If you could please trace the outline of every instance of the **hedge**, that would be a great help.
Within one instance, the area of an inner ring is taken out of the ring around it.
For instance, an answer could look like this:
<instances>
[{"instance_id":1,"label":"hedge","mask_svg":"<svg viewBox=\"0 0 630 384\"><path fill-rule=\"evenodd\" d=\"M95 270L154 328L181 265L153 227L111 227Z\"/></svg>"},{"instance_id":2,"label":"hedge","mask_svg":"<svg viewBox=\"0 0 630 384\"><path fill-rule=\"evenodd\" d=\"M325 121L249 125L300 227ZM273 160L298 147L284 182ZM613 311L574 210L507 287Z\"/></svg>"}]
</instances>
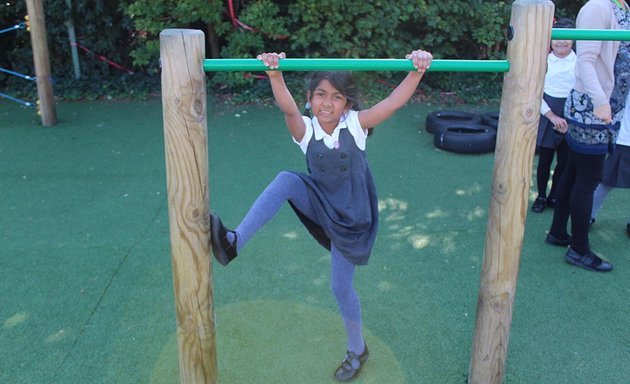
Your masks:
<instances>
[{"instance_id":1,"label":"hedge","mask_svg":"<svg viewBox=\"0 0 630 384\"><path fill-rule=\"evenodd\" d=\"M61 98L136 97L159 91L159 32L166 28L192 28L204 30L206 36L208 57L251 57L262 51L285 51L289 57L402 57L412 49L421 48L431 51L436 58L503 59L506 49L506 33L511 3L506 1L458 0L427 1L423 0L321 0L317 1L223 0L49 0L44 2L52 71L56 95ZM29 33L22 29L0 34L0 67L34 76ZM453 74L434 74L428 78L427 85L446 94L461 93L467 88L475 88L471 95L497 92L500 76L468 76ZM256 77L235 73L210 74L209 85L225 92L237 92L254 84ZM22 22L26 13L25 1L5 1L0 7L0 30ZM8 90L18 95L32 96L35 88L22 80L0 72L0 90ZM75 80L67 24L73 23L78 38L81 78ZM580 5L569 1L555 1L561 15L575 15ZM365 74L395 81L399 74Z\"/></svg>"}]
</instances>

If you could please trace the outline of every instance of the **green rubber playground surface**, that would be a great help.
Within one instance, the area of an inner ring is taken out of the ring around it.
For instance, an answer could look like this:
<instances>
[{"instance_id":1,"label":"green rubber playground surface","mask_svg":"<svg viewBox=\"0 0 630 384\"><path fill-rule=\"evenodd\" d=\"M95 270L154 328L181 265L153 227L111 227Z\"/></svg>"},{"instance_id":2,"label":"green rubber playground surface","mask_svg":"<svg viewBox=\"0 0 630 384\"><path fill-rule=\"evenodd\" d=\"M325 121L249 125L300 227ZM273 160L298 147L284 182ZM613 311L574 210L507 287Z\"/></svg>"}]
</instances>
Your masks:
<instances>
[{"instance_id":1,"label":"green rubber playground surface","mask_svg":"<svg viewBox=\"0 0 630 384\"><path fill-rule=\"evenodd\" d=\"M129 103L99 102L58 104L59 125L43 129L33 111L0 101L0 384L32 383L177 383L179 379L166 192L162 112L159 100ZM494 155L460 155L436 150L424 126L425 115L444 106L411 104L381 126L368 141L368 154L380 196L381 222L379 237L369 266L358 268L355 280L364 311L365 336L372 354L356 383L463 384L467 379L472 343ZM591 232L592 248L615 265L608 275L590 272L565 264L563 250L543 244L553 213L528 214L505 371L505 383L556 384L628 383L630 373L630 240L625 233L625 222L630 213L630 190L613 190ZM343 325L330 290L329 263L326 251L313 241L287 205L252 241L227 269L213 262L220 383L332 383L332 373L346 352ZM281 170L305 168L300 150L292 142L275 107L213 107L209 110L210 204L228 226L235 226L267 183Z\"/></svg>"}]
</instances>

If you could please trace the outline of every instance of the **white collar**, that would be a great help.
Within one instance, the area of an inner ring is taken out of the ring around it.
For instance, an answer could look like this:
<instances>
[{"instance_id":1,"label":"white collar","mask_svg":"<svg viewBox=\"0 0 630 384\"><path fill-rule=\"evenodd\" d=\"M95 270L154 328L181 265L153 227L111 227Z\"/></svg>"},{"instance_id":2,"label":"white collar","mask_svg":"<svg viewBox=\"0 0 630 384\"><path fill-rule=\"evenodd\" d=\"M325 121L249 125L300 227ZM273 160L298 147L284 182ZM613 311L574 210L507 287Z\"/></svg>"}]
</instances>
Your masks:
<instances>
[{"instance_id":1,"label":"white collar","mask_svg":"<svg viewBox=\"0 0 630 384\"><path fill-rule=\"evenodd\" d=\"M562 60L571 61L575 60L577 57L574 51L572 50L568 55L562 58L561 58L557 56L552 52L550 54L550 61L553 62L557 62Z\"/></svg>"},{"instance_id":2,"label":"white collar","mask_svg":"<svg viewBox=\"0 0 630 384\"><path fill-rule=\"evenodd\" d=\"M331 135L327 134L318 122L317 117L313 117L312 119L314 134L316 140L320 140L328 138L332 139L333 141L337 141L339 135L339 131L344 128L348 127L346 120L347 116L347 112L346 114L342 115L342 118L335 129Z\"/></svg>"},{"instance_id":3,"label":"white collar","mask_svg":"<svg viewBox=\"0 0 630 384\"><path fill-rule=\"evenodd\" d=\"M317 117L313 117L311 120L313 123L313 135L315 136L315 140L323 140L325 145L328 149L332 149L339 148L339 133L343 128L348 128L348 124L345 120L348 118L348 114L346 113L341 116L341 119L333 131L334 132L330 135L324 130L317 120Z\"/></svg>"}]
</instances>

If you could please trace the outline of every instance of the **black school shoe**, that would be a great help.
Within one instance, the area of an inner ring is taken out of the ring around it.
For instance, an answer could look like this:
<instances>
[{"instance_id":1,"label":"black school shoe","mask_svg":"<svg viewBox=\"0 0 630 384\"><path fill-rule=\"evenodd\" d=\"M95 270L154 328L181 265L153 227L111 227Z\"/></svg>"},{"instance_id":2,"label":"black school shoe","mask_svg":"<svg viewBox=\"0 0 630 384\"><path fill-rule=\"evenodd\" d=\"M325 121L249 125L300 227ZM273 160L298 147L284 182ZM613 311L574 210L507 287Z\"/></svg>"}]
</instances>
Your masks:
<instances>
[{"instance_id":1,"label":"black school shoe","mask_svg":"<svg viewBox=\"0 0 630 384\"><path fill-rule=\"evenodd\" d=\"M535 213L542 213L547 205L547 199L543 197L537 197L532 206L531 210Z\"/></svg>"},{"instance_id":2,"label":"black school shoe","mask_svg":"<svg viewBox=\"0 0 630 384\"><path fill-rule=\"evenodd\" d=\"M554 236L550 233L548 233L544 241L548 244L556 246L566 247L570 245L572 239L571 236L567 235L566 234L566 238L559 238Z\"/></svg>"},{"instance_id":3,"label":"black school shoe","mask_svg":"<svg viewBox=\"0 0 630 384\"><path fill-rule=\"evenodd\" d=\"M601 258L591 251L584 255L579 254L569 247L565 259L567 263L592 271L603 272L610 272L613 268L612 264L609 263L601 259Z\"/></svg>"},{"instance_id":4,"label":"black school shoe","mask_svg":"<svg viewBox=\"0 0 630 384\"><path fill-rule=\"evenodd\" d=\"M368 360L369 354L367 344L365 344L364 350L362 354L360 355L355 354L354 352L348 351L344 360L334 373L334 377L336 381L343 382L347 382L352 380L357 377L361 369L364 362ZM352 364L354 361L358 361L358 368L355 369Z\"/></svg>"},{"instance_id":5,"label":"black school shoe","mask_svg":"<svg viewBox=\"0 0 630 384\"><path fill-rule=\"evenodd\" d=\"M219 217L211 214L210 216L211 232L211 242L213 255L219 263L225 266L237 256L236 249L236 241L237 237L235 232L230 230L234 235L234 243L229 243L227 236L228 231L225 227L222 223Z\"/></svg>"}]
</instances>

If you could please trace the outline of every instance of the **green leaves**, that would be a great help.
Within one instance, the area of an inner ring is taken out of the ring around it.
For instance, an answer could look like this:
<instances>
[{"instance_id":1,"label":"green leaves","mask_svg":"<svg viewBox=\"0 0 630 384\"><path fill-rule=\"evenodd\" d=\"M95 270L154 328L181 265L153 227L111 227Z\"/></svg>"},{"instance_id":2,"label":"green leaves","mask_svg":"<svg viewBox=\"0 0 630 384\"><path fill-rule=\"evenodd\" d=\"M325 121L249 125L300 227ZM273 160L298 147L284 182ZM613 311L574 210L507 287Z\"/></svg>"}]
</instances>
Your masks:
<instances>
[{"instance_id":1,"label":"green leaves","mask_svg":"<svg viewBox=\"0 0 630 384\"><path fill-rule=\"evenodd\" d=\"M133 70L138 76L159 74L159 33L165 28L191 28L203 30L206 35L206 56L211 57L251 57L263 51L285 51L289 57L322 57L365 58L402 57L411 50L421 48L431 51L436 58L488 59L504 59L507 44L505 34L509 21L511 1L461 0L428 1L424 0L303 0L283 1L261 0L234 0L234 15L243 26L233 25L228 0L72 0L70 9L67 0L46 0L45 9L52 71L55 78L71 77L72 67L66 22L73 19L79 43L91 50L92 54L80 51L81 71L86 78L111 78L124 73L99 60L97 54ZM0 66L26 73L32 72L32 56L29 34L23 30L4 35L0 41ZM9 26L21 21L26 13L24 1L7 0L0 8L0 26ZM239 73L209 75L211 83L238 92L253 84L253 80ZM451 92L451 87L461 83L457 74L436 74L428 75L426 85ZM582 3L568 0L556 0L556 15L574 17ZM13 80L0 73L0 89L13 84ZM393 74L367 74L366 76L388 77Z\"/></svg>"}]
</instances>

